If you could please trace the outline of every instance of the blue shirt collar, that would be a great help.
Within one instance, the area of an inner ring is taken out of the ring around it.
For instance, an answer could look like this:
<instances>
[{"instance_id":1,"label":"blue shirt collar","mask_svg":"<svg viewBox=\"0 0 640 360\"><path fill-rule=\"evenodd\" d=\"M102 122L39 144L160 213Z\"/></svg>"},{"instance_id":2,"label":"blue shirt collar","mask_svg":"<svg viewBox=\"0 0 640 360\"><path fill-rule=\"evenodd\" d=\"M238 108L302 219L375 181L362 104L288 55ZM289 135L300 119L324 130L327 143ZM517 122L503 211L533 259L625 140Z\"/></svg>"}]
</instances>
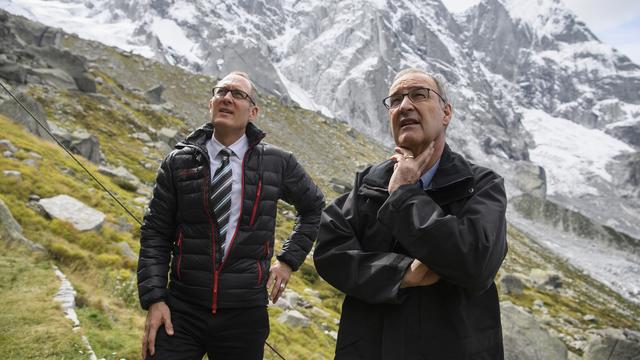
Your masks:
<instances>
[{"instance_id":1,"label":"blue shirt collar","mask_svg":"<svg viewBox=\"0 0 640 360\"><path fill-rule=\"evenodd\" d=\"M427 190L439 166L440 160L439 158L438 161L428 170L421 176L420 181L424 190Z\"/></svg>"}]
</instances>

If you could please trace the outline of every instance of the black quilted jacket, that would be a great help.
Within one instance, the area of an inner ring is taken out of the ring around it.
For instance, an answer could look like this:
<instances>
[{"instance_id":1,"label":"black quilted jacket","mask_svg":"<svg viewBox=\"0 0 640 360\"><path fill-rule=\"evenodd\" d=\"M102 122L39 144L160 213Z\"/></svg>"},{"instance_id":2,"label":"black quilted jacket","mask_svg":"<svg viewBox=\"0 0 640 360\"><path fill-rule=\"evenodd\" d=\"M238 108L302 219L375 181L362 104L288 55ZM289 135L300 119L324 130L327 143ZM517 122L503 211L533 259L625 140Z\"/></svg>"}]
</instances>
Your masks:
<instances>
[{"instance_id":1,"label":"black quilted jacket","mask_svg":"<svg viewBox=\"0 0 640 360\"><path fill-rule=\"evenodd\" d=\"M214 239L216 221L212 211L214 204L209 203L210 181L210 161L205 145L213 133L213 126L208 123L190 135L165 158L157 174L156 185L141 230L141 244L138 268L138 288L141 304L144 309L170 295L190 304L210 308L214 314L217 308L240 308L267 304L266 282L274 247L277 202L279 198L293 205L298 213L293 231L285 242L277 258L297 270L309 252L317 235L324 198L322 193L291 153L262 142L265 134L250 122L246 132L249 142L249 148L243 160L241 215L227 257L223 258L220 243Z\"/></svg>"}]
</instances>

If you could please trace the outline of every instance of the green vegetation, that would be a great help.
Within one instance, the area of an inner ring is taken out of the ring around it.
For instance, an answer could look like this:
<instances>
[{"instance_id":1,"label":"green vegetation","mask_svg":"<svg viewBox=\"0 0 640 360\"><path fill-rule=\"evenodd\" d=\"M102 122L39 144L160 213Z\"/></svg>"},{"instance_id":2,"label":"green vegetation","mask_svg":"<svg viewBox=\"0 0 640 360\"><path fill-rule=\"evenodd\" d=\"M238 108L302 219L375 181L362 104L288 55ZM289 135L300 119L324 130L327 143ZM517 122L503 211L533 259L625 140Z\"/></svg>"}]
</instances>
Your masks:
<instances>
[{"instance_id":1,"label":"green vegetation","mask_svg":"<svg viewBox=\"0 0 640 360\"><path fill-rule=\"evenodd\" d=\"M59 287L59 281L53 271L51 261L28 254L22 249L9 246L5 246L3 252L0 256L0 302L3 308L0 314L0 351L3 359L72 359L79 358L82 351L86 351L80 337L81 332L71 331L72 324L70 320L66 319L57 302L52 300Z\"/></svg>"}]
</instances>

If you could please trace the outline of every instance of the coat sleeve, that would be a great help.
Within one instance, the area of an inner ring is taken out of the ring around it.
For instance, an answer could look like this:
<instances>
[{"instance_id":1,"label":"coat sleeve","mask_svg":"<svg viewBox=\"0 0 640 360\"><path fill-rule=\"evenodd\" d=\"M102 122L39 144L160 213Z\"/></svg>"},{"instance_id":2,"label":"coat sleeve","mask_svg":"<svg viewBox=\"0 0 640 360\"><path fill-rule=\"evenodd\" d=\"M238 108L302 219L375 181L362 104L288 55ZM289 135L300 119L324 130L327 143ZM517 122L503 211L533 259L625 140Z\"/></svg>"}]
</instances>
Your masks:
<instances>
[{"instance_id":1,"label":"coat sleeve","mask_svg":"<svg viewBox=\"0 0 640 360\"><path fill-rule=\"evenodd\" d=\"M283 180L282 196L283 200L295 207L297 214L294 227L289 237L284 241L281 252L277 255L277 259L287 264L295 271L301 266L312 247L318 233L321 213L325 205L324 199L324 195L311 178L297 161L293 155L289 153L287 158Z\"/></svg>"},{"instance_id":2,"label":"coat sleeve","mask_svg":"<svg viewBox=\"0 0 640 360\"><path fill-rule=\"evenodd\" d=\"M168 272L171 256L171 248L176 229L176 194L170 165L172 153L163 162L158 172L152 198L145 215L141 229L141 241L137 275L139 297L142 308L146 310L153 303L166 299L167 293Z\"/></svg>"},{"instance_id":3,"label":"coat sleeve","mask_svg":"<svg viewBox=\"0 0 640 360\"><path fill-rule=\"evenodd\" d=\"M359 237L357 229L368 225L361 224L357 215L358 211L355 205L357 197L358 181L350 194L345 194L339 197L323 212L318 240L314 253L314 260L316 268L321 277L333 286L348 295L369 303L402 303L403 297L399 287L403 277L413 259L401 254L390 252L365 251L361 243L366 240Z\"/></svg>"},{"instance_id":4,"label":"coat sleeve","mask_svg":"<svg viewBox=\"0 0 640 360\"><path fill-rule=\"evenodd\" d=\"M490 286L507 252L506 233L506 196L502 178L487 169L478 178L474 187L468 190L472 193L457 216L448 215L421 189L411 185L403 185L393 192L378 212L378 221L390 228L394 236L410 255L420 260L443 279L473 292L482 292Z\"/></svg>"}]
</instances>

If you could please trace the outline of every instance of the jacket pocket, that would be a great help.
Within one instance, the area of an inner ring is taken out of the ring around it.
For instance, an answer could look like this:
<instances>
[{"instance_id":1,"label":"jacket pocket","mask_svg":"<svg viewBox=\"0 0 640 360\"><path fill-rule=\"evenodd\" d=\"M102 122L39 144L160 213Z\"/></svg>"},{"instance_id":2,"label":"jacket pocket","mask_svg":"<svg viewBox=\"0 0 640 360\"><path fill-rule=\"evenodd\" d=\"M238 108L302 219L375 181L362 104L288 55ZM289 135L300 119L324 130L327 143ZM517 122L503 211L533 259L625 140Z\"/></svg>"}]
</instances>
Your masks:
<instances>
[{"instance_id":1,"label":"jacket pocket","mask_svg":"<svg viewBox=\"0 0 640 360\"><path fill-rule=\"evenodd\" d=\"M256 213L257 213L257 209L260 201L261 192L262 184L262 180L260 179L258 183L257 190L256 198L254 202L254 205L252 211L249 225L252 226L254 225Z\"/></svg>"}]
</instances>

